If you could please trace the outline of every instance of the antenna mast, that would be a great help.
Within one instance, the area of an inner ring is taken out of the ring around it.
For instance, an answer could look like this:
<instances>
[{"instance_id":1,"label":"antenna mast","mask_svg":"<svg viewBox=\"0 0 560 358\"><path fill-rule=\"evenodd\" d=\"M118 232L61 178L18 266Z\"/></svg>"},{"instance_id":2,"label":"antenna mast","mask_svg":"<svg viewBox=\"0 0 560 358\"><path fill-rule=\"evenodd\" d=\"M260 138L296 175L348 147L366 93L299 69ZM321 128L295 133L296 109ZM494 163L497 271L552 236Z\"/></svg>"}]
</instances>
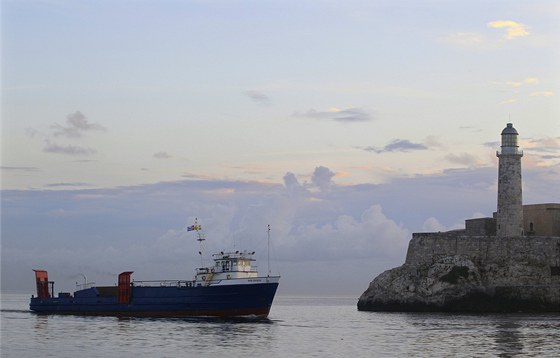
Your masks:
<instances>
[{"instance_id":1,"label":"antenna mast","mask_svg":"<svg viewBox=\"0 0 560 358\"><path fill-rule=\"evenodd\" d=\"M270 276L270 240L270 224L268 224L268 231L267 229L268 234L267 245L267 253L268 271L268 276Z\"/></svg>"},{"instance_id":2,"label":"antenna mast","mask_svg":"<svg viewBox=\"0 0 560 358\"><path fill-rule=\"evenodd\" d=\"M201 260L201 267L203 267L204 266L203 261L203 241L205 241L205 238L202 231L201 225L198 224L198 221L196 217L195 220L195 224L188 227L187 226L187 231L196 231L197 233L197 241L199 241L199 253Z\"/></svg>"}]
</instances>

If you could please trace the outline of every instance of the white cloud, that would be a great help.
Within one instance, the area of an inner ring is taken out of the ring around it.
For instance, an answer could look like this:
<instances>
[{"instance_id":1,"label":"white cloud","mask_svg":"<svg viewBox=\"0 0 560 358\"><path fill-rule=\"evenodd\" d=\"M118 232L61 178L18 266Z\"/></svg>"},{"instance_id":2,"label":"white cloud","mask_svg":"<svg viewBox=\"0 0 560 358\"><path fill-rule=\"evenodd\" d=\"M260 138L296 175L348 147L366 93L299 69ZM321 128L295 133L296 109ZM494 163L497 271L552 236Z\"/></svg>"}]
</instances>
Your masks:
<instances>
[{"instance_id":1,"label":"white cloud","mask_svg":"<svg viewBox=\"0 0 560 358\"><path fill-rule=\"evenodd\" d=\"M280 252L281 258L290 261L312 260L327 261L337 261L341 259L377 258L392 257L396 258L401 256L402 252L406 250L406 245L410 237L410 232L385 216L380 205L373 205L367 209L357 218L347 215L340 215L331 222L323 224L303 224L295 227L287 239L278 243L277 248Z\"/></svg>"},{"instance_id":2,"label":"white cloud","mask_svg":"<svg viewBox=\"0 0 560 358\"><path fill-rule=\"evenodd\" d=\"M527 85L532 85L539 84L540 80L536 77L527 77L526 79L522 80L517 79L503 82L499 81L489 81L490 84L497 85L504 85L512 87L519 87Z\"/></svg>"},{"instance_id":3,"label":"white cloud","mask_svg":"<svg viewBox=\"0 0 560 358\"><path fill-rule=\"evenodd\" d=\"M535 77L528 77L530 78L526 78L524 82L530 84L537 84L541 81L537 78Z\"/></svg>"},{"instance_id":4,"label":"white cloud","mask_svg":"<svg viewBox=\"0 0 560 358\"><path fill-rule=\"evenodd\" d=\"M436 218L432 217L428 218L422 225L422 231L425 232L440 232L447 231L447 228L440 223Z\"/></svg>"},{"instance_id":5,"label":"white cloud","mask_svg":"<svg viewBox=\"0 0 560 358\"><path fill-rule=\"evenodd\" d=\"M497 21L493 21L488 23L487 25L492 28L502 28L506 29L506 33L505 38L511 40L518 37L524 37L530 35L526 25L514 21L508 20L499 20Z\"/></svg>"},{"instance_id":6,"label":"white cloud","mask_svg":"<svg viewBox=\"0 0 560 358\"><path fill-rule=\"evenodd\" d=\"M490 35L485 35L478 32L470 32L460 31L458 32L451 33L439 39L444 43L461 48L470 49L488 49L495 48L504 40L498 40L494 37ZM516 38L525 37L530 34L526 25L513 21L494 21L487 23L488 28L505 29L505 33L504 38L508 40L512 40Z\"/></svg>"},{"instance_id":7,"label":"white cloud","mask_svg":"<svg viewBox=\"0 0 560 358\"><path fill-rule=\"evenodd\" d=\"M517 99L507 99L509 100L505 100L501 102L499 103L501 104L510 104L514 103L518 101Z\"/></svg>"},{"instance_id":8,"label":"white cloud","mask_svg":"<svg viewBox=\"0 0 560 358\"><path fill-rule=\"evenodd\" d=\"M555 95L555 93L551 91L538 91L530 93L530 96L533 97L541 96L544 97L551 97Z\"/></svg>"}]
</instances>

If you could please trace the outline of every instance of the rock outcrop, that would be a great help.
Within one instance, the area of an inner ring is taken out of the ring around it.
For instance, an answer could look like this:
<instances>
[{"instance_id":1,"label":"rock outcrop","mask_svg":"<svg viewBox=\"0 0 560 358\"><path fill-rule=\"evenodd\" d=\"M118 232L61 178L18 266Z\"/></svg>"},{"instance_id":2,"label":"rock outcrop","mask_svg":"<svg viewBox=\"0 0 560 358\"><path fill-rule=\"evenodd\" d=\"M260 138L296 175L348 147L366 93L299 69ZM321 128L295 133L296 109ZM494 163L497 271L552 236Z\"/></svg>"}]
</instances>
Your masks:
<instances>
[{"instance_id":1,"label":"rock outcrop","mask_svg":"<svg viewBox=\"0 0 560 358\"><path fill-rule=\"evenodd\" d=\"M384 272L374 279L359 299L358 309L364 311L443 311L466 312L560 312L560 237L516 237L500 238L493 236L465 236L458 232L414 234L409 246L405 263L401 266Z\"/></svg>"}]
</instances>

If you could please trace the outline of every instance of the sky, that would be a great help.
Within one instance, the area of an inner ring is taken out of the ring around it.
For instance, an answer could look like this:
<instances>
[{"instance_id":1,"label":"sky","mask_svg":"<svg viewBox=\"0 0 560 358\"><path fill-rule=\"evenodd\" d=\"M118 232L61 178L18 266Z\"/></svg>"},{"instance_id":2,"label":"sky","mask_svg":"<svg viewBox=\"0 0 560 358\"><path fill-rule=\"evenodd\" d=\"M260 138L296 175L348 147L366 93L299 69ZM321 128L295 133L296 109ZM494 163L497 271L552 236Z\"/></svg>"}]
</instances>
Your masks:
<instances>
[{"instance_id":1,"label":"sky","mask_svg":"<svg viewBox=\"0 0 560 358\"><path fill-rule=\"evenodd\" d=\"M47 269L59 290L72 290L83 274L99 284L114 283L119 272L133 270L135 279L185 279L200 262L196 238L184 229L197 218L206 235L204 256L226 249L256 250L260 270L267 271L267 225L271 225L271 270L282 275L279 294L318 294L359 296L377 274L403 263L412 232L460 229L468 218L491 216L496 207L497 157L501 131L510 121L518 131L523 157L523 201L527 204L560 202L560 4L556 1L235 1L129 1L1 0L1 289L33 292L33 268Z\"/></svg>"}]
</instances>

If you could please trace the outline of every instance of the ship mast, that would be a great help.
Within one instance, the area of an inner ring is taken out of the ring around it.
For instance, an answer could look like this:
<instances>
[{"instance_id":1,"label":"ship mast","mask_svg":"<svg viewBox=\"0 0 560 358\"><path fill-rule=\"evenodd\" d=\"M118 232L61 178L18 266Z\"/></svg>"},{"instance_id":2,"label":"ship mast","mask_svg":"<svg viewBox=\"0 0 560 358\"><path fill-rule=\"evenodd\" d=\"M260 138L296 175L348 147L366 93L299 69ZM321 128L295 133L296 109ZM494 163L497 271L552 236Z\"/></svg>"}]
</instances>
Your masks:
<instances>
[{"instance_id":1,"label":"ship mast","mask_svg":"<svg viewBox=\"0 0 560 358\"><path fill-rule=\"evenodd\" d=\"M268 271L268 275L269 277L271 272L270 269L270 229L270 224L268 224L268 228L267 233L268 231L267 244L267 257Z\"/></svg>"},{"instance_id":2,"label":"ship mast","mask_svg":"<svg viewBox=\"0 0 560 358\"><path fill-rule=\"evenodd\" d=\"M203 243L205 240L205 238L202 232L201 227L197 222L197 218L195 218L195 229L197 233L197 241L199 241L199 245L200 249L199 248L199 253L201 260L201 267L204 267L203 260Z\"/></svg>"},{"instance_id":3,"label":"ship mast","mask_svg":"<svg viewBox=\"0 0 560 358\"><path fill-rule=\"evenodd\" d=\"M198 224L198 221L196 217L195 219L195 224L187 227L187 231L196 231L197 233L197 241L199 241L199 250L198 252L200 256L201 262L201 267L204 267L203 260L203 250L204 252L203 242L206 240L202 231L201 225Z\"/></svg>"}]
</instances>

